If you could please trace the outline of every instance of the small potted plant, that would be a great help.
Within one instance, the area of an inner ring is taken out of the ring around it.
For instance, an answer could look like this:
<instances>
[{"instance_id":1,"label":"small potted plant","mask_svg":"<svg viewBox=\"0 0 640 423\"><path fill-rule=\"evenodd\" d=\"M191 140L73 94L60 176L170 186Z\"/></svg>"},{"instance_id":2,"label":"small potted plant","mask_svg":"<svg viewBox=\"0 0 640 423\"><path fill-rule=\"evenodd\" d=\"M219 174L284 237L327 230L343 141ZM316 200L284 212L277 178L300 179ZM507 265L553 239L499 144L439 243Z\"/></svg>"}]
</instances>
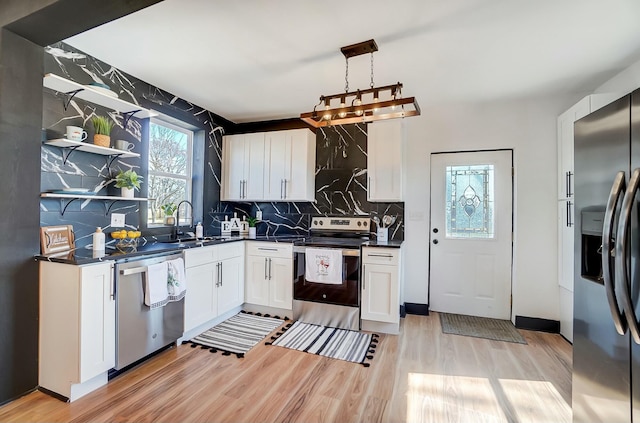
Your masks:
<instances>
[{"instance_id":1,"label":"small potted plant","mask_svg":"<svg viewBox=\"0 0 640 423\"><path fill-rule=\"evenodd\" d=\"M174 214L177 208L176 204L173 202L168 202L170 203L163 204L160 208L164 214L165 216L165 223L172 226L175 225L175 219Z\"/></svg>"},{"instance_id":2,"label":"small potted plant","mask_svg":"<svg viewBox=\"0 0 640 423\"><path fill-rule=\"evenodd\" d=\"M121 188L121 196L127 198L133 198L135 189L140 189L140 184L142 177L137 174L134 170L130 170L124 171L121 170L117 175L115 179L116 183L115 185L117 188Z\"/></svg>"},{"instance_id":3,"label":"small potted plant","mask_svg":"<svg viewBox=\"0 0 640 423\"><path fill-rule=\"evenodd\" d=\"M91 119L95 132L93 142L96 145L104 147L110 147L110 133L115 123L107 117L97 115L91 118Z\"/></svg>"},{"instance_id":4,"label":"small potted plant","mask_svg":"<svg viewBox=\"0 0 640 423\"><path fill-rule=\"evenodd\" d=\"M256 225L258 221L258 219L254 217L249 216L248 218L247 216L248 227L248 231L249 229L248 235L250 239L255 239L256 237Z\"/></svg>"}]
</instances>

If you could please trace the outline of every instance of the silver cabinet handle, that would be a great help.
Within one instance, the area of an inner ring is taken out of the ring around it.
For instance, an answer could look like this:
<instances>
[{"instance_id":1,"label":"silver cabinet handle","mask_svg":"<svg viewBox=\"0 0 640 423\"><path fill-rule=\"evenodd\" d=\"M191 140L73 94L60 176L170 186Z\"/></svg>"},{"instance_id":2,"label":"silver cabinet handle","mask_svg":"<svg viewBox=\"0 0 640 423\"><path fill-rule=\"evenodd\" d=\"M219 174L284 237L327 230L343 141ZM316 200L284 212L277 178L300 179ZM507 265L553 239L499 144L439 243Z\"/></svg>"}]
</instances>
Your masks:
<instances>
[{"instance_id":1,"label":"silver cabinet handle","mask_svg":"<svg viewBox=\"0 0 640 423\"><path fill-rule=\"evenodd\" d=\"M258 247L258 250L267 251L278 251L278 249L276 248L259 247Z\"/></svg>"},{"instance_id":2,"label":"silver cabinet handle","mask_svg":"<svg viewBox=\"0 0 640 423\"><path fill-rule=\"evenodd\" d=\"M271 258L267 259L269 260L269 278L267 279L271 280L272 278L272 260Z\"/></svg>"},{"instance_id":3,"label":"silver cabinet handle","mask_svg":"<svg viewBox=\"0 0 640 423\"><path fill-rule=\"evenodd\" d=\"M566 196L567 198L571 198L573 195L571 184L571 181L573 174L571 171L568 171L567 174L567 179Z\"/></svg>"},{"instance_id":4,"label":"silver cabinet handle","mask_svg":"<svg viewBox=\"0 0 640 423\"><path fill-rule=\"evenodd\" d=\"M370 253L366 255L368 256L366 257L378 257L389 258L393 258L393 255L387 254L380 254Z\"/></svg>"},{"instance_id":5,"label":"silver cabinet handle","mask_svg":"<svg viewBox=\"0 0 640 423\"><path fill-rule=\"evenodd\" d=\"M222 267L223 263L221 262L219 262L218 265L218 274L219 286L222 286L223 282L223 278L222 275L223 275L222 271Z\"/></svg>"},{"instance_id":6,"label":"silver cabinet handle","mask_svg":"<svg viewBox=\"0 0 640 423\"><path fill-rule=\"evenodd\" d=\"M268 260L269 259L265 258L265 275L264 279L266 280L268 279L268 275L267 271L268 272L267 268L268 264Z\"/></svg>"},{"instance_id":7,"label":"silver cabinet handle","mask_svg":"<svg viewBox=\"0 0 640 423\"><path fill-rule=\"evenodd\" d=\"M366 266L367 265L363 264L362 269L362 290L364 291L366 287Z\"/></svg>"},{"instance_id":8,"label":"silver cabinet handle","mask_svg":"<svg viewBox=\"0 0 640 423\"><path fill-rule=\"evenodd\" d=\"M242 190L243 182L241 179L239 182L239 194L238 198L242 199Z\"/></svg>"},{"instance_id":9,"label":"silver cabinet handle","mask_svg":"<svg viewBox=\"0 0 640 423\"><path fill-rule=\"evenodd\" d=\"M567 215L566 226L568 227L572 227L573 225L571 208L573 205L574 204L570 201L567 201L566 205L567 211Z\"/></svg>"},{"instance_id":10,"label":"silver cabinet handle","mask_svg":"<svg viewBox=\"0 0 640 423\"><path fill-rule=\"evenodd\" d=\"M279 198L283 199L284 197L283 191L284 179L281 179L281 197Z\"/></svg>"},{"instance_id":11,"label":"silver cabinet handle","mask_svg":"<svg viewBox=\"0 0 640 423\"><path fill-rule=\"evenodd\" d=\"M601 256L602 264L603 281L612 319L617 332L621 335L625 334L627 329L623 312L620 311L616 297L614 276L610 264L610 258L612 254L617 253L618 248L622 248L619 244L617 246L613 245L612 233L614 229L614 224L616 208L618 200L624 193L625 187L625 173L621 171L616 174L609 196L605 212L602 236L602 252ZM623 261L625 256L623 248L620 254ZM615 277L618 278L621 273L616 270ZM618 233L618 242L622 234ZM620 223L622 224L622 215Z\"/></svg>"},{"instance_id":12,"label":"silver cabinet handle","mask_svg":"<svg viewBox=\"0 0 640 423\"><path fill-rule=\"evenodd\" d=\"M286 199L287 197L287 179L284 179L284 192L283 199Z\"/></svg>"},{"instance_id":13,"label":"silver cabinet handle","mask_svg":"<svg viewBox=\"0 0 640 423\"><path fill-rule=\"evenodd\" d=\"M626 316L629 329L636 344L640 344L640 329L630 294L629 273L629 257L628 253L630 250L628 241L630 232L630 228L632 209L634 205L637 192L640 185L640 168L636 168L633 172L622 203L617 232L618 240L615 251L615 276L617 284L621 289L622 295L623 316Z\"/></svg>"}]
</instances>

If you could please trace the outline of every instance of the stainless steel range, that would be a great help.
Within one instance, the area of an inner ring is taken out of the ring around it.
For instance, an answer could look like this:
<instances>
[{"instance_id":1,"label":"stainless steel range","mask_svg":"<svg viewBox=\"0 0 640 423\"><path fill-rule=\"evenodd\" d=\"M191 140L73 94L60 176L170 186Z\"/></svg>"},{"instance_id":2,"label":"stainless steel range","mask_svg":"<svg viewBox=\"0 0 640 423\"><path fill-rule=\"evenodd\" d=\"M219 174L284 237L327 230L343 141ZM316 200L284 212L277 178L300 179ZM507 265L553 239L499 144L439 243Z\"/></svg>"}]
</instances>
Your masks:
<instances>
[{"instance_id":1,"label":"stainless steel range","mask_svg":"<svg viewBox=\"0 0 640 423\"><path fill-rule=\"evenodd\" d=\"M294 289L293 314L295 319L309 323L356 330L360 330L360 246L369 239L370 221L369 217L329 217L320 216L311 218L310 237L294 243ZM308 255L306 250L311 248L329 251L326 257L341 256L341 277L330 283L314 281L306 274Z\"/></svg>"}]
</instances>

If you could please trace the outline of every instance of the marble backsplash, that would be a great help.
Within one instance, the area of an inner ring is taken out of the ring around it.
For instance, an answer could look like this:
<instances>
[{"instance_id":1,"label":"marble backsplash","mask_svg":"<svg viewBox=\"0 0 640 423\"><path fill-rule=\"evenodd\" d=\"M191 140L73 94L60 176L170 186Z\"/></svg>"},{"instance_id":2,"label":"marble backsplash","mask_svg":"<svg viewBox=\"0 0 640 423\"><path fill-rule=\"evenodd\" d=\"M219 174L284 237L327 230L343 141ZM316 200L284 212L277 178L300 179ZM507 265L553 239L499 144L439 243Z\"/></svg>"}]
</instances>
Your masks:
<instances>
[{"instance_id":1,"label":"marble backsplash","mask_svg":"<svg viewBox=\"0 0 640 423\"><path fill-rule=\"evenodd\" d=\"M404 239L404 203L371 203L367 201L367 137L365 124L338 126L318 129L316 152L316 191L315 202L294 202L242 203L220 202L222 139L223 133L233 133L234 124L221 117L129 75L64 43L59 43L45 48L45 73L54 73L82 84L93 82L105 83L122 99L176 118L198 129L203 135L203 155L200 159L201 167L194 168L193 176L202 180L202 220L206 235L220 235L220 222L236 213L254 216L258 210L263 212L263 221L257 225L259 234L280 235L307 234L311 217L315 215L347 216L380 215L396 215L398 220L389 230L390 239ZM41 152L41 191L45 192L62 188L83 187L102 195L118 195L118 191L113 185L112 175L119 169L133 169L144 175L147 169L146 162L138 158L116 159L110 163L109 157L74 150L66 159L60 148L43 145ZM156 234L163 228L148 229L145 224L146 202L117 201L41 199L40 226L73 224L78 247L91 243L91 235L98 226L110 232L110 213L114 212L126 214L126 227ZM89 132L88 139L92 138L90 119L97 114L110 116L116 123L111 139L123 139L134 144L134 151L145 157L147 153L146 136L149 121L132 118L124 125L123 115L76 98L71 100L67 109L63 108L64 95L44 88L43 140L62 137L67 125L82 126ZM138 196L147 197L146 187L144 183Z\"/></svg>"}]
</instances>

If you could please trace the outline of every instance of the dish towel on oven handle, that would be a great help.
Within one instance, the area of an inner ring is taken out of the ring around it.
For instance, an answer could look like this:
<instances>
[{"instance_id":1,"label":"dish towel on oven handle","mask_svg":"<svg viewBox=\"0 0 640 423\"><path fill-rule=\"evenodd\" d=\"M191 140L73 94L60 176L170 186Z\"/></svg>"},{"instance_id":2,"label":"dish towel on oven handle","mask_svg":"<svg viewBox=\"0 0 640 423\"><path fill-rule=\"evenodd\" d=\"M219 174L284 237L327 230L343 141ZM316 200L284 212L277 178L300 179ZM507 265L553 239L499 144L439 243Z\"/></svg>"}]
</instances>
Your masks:
<instances>
[{"instance_id":1,"label":"dish towel on oven handle","mask_svg":"<svg viewBox=\"0 0 640 423\"><path fill-rule=\"evenodd\" d=\"M339 249L305 248L305 279L310 282L329 284L343 284L342 271L342 251Z\"/></svg>"},{"instance_id":2,"label":"dish towel on oven handle","mask_svg":"<svg viewBox=\"0 0 640 423\"><path fill-rule=\"evenodd\" d=\"M167 304L168 300L168 290L167 286L168 276L168 270L167 261L147 266L145 277L145 294L144 299L145 305L149 306L152 309L160 308Z\"/></svg>"},{"instance_id":3,"label":"dish towel on oven handle","mask_svg":"<svg viewBox=\"0 0 640 423\"><path fill-rule=\"evenodd\" d=\"M167 287L168 293L168 301L179 301L185 297L186 291L186 287L185 266L183 258L179 258L167 261L168 269Z\"/></svg>"}]
</instances>

